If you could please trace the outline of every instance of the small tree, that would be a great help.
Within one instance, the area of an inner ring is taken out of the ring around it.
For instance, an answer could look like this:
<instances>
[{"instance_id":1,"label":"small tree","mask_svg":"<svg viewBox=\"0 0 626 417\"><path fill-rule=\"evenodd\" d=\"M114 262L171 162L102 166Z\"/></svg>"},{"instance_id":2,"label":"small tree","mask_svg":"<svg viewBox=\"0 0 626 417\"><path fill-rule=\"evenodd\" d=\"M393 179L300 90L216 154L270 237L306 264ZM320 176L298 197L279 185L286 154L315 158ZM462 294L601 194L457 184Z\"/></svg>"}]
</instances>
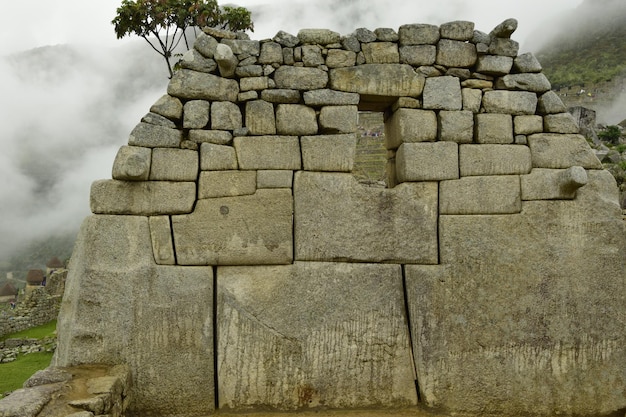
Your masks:
<instances>
[{"instance_id":1,"label":"small tree","mask_svg":"<svg viewBox=\"0 0 626 417\"><path fill-rule=\"evenodd\" d=\"M617 144L621 135L620 127L613 125L605 127L606 129L598 133L598 136L601 140L615 144Z\"/></svg>"},{"instance_id":2,"label":"small tree","mask_svg":"<svg viewBox=\"0 0 626 417\"><path fill-rule=\"evenodd\" d=\"M173 74L171 60L173 52L183 39L188 50L189 48L188 29L192 28L195 36L196 28L208 26L236 31L243 30L254 30L250 12L246 8L229 6L219 7L216 0L123 0L121 5L117 10L117 15L112 21L118 39L134 34L143 38L166 62L170 79Z\"/></svg>"}]
</instances>

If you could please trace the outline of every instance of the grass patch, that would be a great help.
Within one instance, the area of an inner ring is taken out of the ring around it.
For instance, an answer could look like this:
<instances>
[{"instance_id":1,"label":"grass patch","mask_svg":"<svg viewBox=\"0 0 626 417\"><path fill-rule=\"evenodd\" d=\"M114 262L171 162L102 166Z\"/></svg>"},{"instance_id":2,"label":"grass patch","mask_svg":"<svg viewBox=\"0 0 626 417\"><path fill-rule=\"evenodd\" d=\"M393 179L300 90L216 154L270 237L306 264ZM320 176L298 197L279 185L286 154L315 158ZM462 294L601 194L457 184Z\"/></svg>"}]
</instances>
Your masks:
<instances>
[{"instance_id":1,"label":"grass patch","mask_svg":"<svg viewBox=\"0 0 626 417\"><path fill-rule=\"evenodd\" d=\"M5 340L11 338L16 338L25 339L27 338L42 339L46 337L51 337L55 336L56 324L56 319L50 322L43 325L24 330L19 332L2 336L0 340Z\"/></svg>"},{"instance_id":2,"label":"grass patch","mask_svg":"<svg viewBox=\"0 0 626 417\"><path fill-rule=\"evenodd\" d=\"M0 364L0 399L5 392L21 388L24 382L37 371L48 367L52 359L53 353L45 352L39 352L26 355L19 355L15 361L7 363Z\"/></svg>"}]
</instances>

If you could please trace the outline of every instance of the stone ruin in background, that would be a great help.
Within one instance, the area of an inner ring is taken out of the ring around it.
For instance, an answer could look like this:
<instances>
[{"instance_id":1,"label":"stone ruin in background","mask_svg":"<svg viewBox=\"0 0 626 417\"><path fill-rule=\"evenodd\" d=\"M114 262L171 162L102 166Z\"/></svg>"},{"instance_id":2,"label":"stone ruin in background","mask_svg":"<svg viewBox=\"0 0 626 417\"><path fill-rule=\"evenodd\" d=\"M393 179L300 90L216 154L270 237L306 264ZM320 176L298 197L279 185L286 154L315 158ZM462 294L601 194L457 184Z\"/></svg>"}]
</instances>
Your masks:
<instances>
[{"instance_id":1,"label":"stone ruin in background","mask_svg":"<svg viewBox=\"0 0 626 417\"><path fill-rule=\"evenodd\" d=\"M137 415L207 415L216 410L295 410L319 407L347 409L425 406L452 412L515 414L603 414L626 407L626 300L625 267L626 233L614 180L598 161L531 54L518 55L518 43L509 38L517 23L510 19L486 35L466 21L440 25L411 24L395 29L358 30L345 37L329 30L301 30L297 37L280 31L272 40L255 41L238 34L208 29L200 35L169 84L167 92L134 129L113 163L112 179L94 182L91 192L92 215L84 221L74 251L59 320L55 365L104 364L128 366L133 377L129 413ZM386 188L364 185L353 178L358 111L384 112L388 179Z\"/></svg>"}]
</instances>

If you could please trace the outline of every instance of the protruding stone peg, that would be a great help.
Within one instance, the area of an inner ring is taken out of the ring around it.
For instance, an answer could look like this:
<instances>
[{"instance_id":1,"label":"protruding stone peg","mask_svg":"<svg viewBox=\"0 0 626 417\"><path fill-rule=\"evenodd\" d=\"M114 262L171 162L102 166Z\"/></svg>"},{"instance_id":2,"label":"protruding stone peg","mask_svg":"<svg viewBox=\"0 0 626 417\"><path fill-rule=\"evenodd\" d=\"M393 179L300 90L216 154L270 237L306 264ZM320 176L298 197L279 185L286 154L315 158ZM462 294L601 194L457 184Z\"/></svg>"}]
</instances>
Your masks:
<instances>
[{"instance_id":1,"label":"protruding stone peg","mask_svg":"<svg viewBox=\"0 0 626 417\"><path fill-rule=\"evenodd\" d=\"M218 64L219 69L221 77L229 78L233 77L234 73L239 61L229 46L225 44L218 44L215 51L214 58Z\"/></svg>"},{"instance_id":2,"label":"protruding stone peg","mask_svg":"<svg viewBox=\"0 0 626 417\"><path fill-rule=\"evenodd\" d=\"M588 180L588 177L585 169L580 166L574 166L562 172L559 176L559 183L560 187L564 192L569 193L574 193L579 188L587 184Z\"/></svg>"},{"instance_id":3,"label":"protruding stone peg","mask_svg":"<svg viewBox=\"0 0 626 417\"><path fill-rule=\"evenodd\" d=\"M511 18L504 21L497 26L491 31L490 35L500 38L509 38L514 33L518 26L518 22L515 18Z\"/></svg>"}]
</instances>

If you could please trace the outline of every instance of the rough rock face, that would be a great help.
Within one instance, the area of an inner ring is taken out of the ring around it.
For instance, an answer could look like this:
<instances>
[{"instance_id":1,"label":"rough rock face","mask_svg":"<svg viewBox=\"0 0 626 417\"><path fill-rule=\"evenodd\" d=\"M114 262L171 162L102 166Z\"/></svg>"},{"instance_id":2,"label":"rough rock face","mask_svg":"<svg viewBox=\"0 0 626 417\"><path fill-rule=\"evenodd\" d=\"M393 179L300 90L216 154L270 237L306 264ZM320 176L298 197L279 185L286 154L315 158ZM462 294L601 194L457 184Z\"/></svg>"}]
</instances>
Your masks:
<instances>
[{"instance_id":1,"label":"rough rock face","mask_svg":"<svg viewBox=\"0 0 626 417\"><path fill-rule=\"evenodd\" d=\"M91 191L92 216L85 220L73 255L59 321L56 366L96 363L129 365L133 380L131 411L138 415L211 414L216 408L229 410L389 407L424 405L455 413L598 415L626 407L626 230L619 206L615 183L585 142L532 55L517 55L518 43L509 38L518 23L509 19L488 34L476 31L470 22L451 22L441 26L410 24L397 29L358 30L346 37L325 29L304 30L295 36L280 31L273 40L253 41L226 31L207 30L184 59L166 91L133 131L113 163L113 179L96 182ZM385 112L388 188L367 186L353 179L358 110Z\"/></svg>"}]
</instances>

